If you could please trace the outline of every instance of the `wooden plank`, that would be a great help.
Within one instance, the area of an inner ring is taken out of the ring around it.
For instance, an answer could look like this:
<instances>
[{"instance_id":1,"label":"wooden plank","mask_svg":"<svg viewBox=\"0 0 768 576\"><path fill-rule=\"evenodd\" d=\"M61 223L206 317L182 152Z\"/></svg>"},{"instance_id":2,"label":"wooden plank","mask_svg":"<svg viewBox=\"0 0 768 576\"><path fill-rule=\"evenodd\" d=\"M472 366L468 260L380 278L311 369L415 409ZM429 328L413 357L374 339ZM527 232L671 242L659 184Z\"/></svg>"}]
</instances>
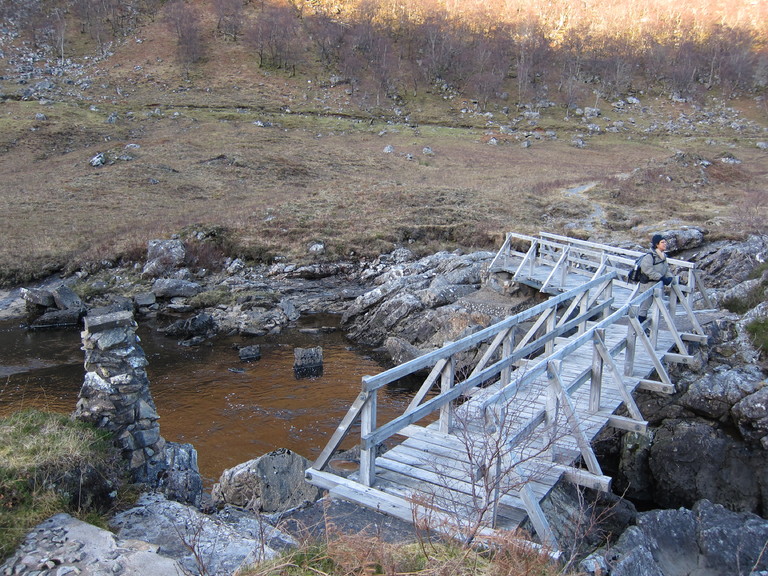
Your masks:
<instances>
[{"instance_id":1,"label":"wooden plank","mask_svg":"<svg viewBox=\"0 0 768 576\"><path fill-rule=\"evenodd\" d=\"M680 354L668 352L663 355L664 360L668 362L680 363L685 364L693 363L696 359L692 356L687 354Z\"/></svg>"},{"instance_id":2,"label":"wooden plank","mask_svg":"<svg viewBox=\"0 0 768 576\"><path fill-rule=\"evenodd\" d=\"M707 335L703 335L690 333L681 333L680 336L684 341L693 342L701 344L707 344L709 339Z\"/></svg>"},{"instance_id":3,"label":"wooden plank","mask_svg":"<svg viewBox=\"0 0 768 576\"><path fill-rule=\"evenodd\" d=\"M644 379L640 379L638 382L637 389L642 390L651 391L668 394L672 394L676 392L676 386L652 380Z\"/></svg>"},{"instance_id":4,"label":"wooden plank","mask_svg":"<svg viewBox=\"0 0 768 576\"><path fill-rule=\"evenodd\" d=\"M640 421L630 418L614 415L608 418L607 423L612 427L632 432L647 434L647 427L648 423L645 421Z\"/></svg>"},{"instance_id":5,"label":"wooden plank","mask_svg":"<svg viewBox=\"0 0 768 576\"><path fill-rule=\"evenodd\" d=\"M604 492L610 492L612 480L609 476L601 475L596 475L584 470L572 467L566 467L563 473L563 478L577 485Z\"/></svg>"}]
</instances>

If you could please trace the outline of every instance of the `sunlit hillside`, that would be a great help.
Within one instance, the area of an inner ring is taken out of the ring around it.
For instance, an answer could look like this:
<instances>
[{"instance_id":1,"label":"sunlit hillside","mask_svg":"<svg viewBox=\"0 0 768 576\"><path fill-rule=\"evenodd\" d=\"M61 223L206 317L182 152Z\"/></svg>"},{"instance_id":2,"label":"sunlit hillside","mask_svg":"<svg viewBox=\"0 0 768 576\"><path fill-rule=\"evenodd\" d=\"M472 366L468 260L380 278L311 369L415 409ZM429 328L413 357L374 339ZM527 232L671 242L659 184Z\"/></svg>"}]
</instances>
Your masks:
<instances>
[{"instance_id":1,"label":"sunlit hillside","mask_svg":"<svg viewBox=\"0 0 768 576\"><path fill-rule=\"evenodd\" d=\"M91 263L135 261L145 255L147 240L179 233L215 233L226 253L254 261L308 257L307 245L324 242L326 259L373 257L402 244L422 253L449 248L496 248L505 232L550 230L608 241L645 240L650 229L694 224L721 238L765 229L768 200L768 101L768 2L762 0L702 1L497 1L291 0L0 0L0 230L0 283L14 283Z\"/></svg>"},{"instance_id":2,"label":"sunlit hillside","mask_svg":"<svg viewBox=\"0 0 768 576\"><path fill-rule=\"evenodd\" d=\"M455 91L484 105L497 99L519 104L545 99L571 107L594 94L610 96L636 91L669 91L682 98L701 98L713 90L726 98L768 86L768 3L761 0L616 1L426 0L403 2L392 0L282 0L251 2L240 0L27 0L3 0L0 5L4 17L16 25L25 44L42 46L62 58L82 56L87 49L108 51L159 18L176 43L177 64L183 74L192 74L201 62L214 59L226 42L242 45L256 67L306 75L324 69L368 95L368 103L381 103L381 98L404 98L424 90Z\"/></svg>"}]
</instances>

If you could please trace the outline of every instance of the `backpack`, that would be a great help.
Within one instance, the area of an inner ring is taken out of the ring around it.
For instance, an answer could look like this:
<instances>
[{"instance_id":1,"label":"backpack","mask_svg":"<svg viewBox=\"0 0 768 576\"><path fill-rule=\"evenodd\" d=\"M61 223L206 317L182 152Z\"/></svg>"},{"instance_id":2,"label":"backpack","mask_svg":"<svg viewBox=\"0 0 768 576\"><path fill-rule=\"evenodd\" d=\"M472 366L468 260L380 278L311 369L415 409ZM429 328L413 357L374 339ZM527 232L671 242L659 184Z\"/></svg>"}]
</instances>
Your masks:
<instances>
[{"instance_id":1,"label":"backpack","mask_svg":"<svg viewBox=\"0 0 768 576\"><path fill-rule=\"evenodd\" d=\"M652 265L655 265L657 262L657 258L655 254L651 252L649 252L638 257L628 275L628 281L635 283L645 283L649 282L648 276L642 272L641 267L641 260L650 253L652 256Z\"/></svg>"}]
</instances>

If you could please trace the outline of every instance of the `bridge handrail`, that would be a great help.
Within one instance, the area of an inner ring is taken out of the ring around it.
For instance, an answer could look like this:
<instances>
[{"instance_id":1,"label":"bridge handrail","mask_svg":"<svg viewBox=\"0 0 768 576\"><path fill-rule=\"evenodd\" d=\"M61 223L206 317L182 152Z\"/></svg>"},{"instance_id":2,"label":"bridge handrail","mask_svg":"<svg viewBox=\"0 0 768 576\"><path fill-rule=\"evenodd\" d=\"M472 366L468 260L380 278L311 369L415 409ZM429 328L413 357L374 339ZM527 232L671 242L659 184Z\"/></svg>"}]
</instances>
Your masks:
<instances>
[{"instance_id":1,"label":"bridge handrail","mask_svg":"<svg viewBox=\"0 0 768 576\"><path fill-rule=\"evenodd\" d=\"M352 425L375 400L377 390L408 375L433 366L439 362L471 348L502 332L544 313L571 299L575 299L602 285L607 285L618 276L614 270L604 275L593 279L578 287L549 299L544 302L479 331L405 363L391 368L373 376L363 376L362 381L362 390L312 467L317 470L323 469L350 430ZM410 422L415 421L435 409L442 407L468 389L493 377L514 361L496 363L468 379L469 384L453 387L450 397L444 396L436 403L431 400L426 403L431 409L426 411L421 407L408 413ZM545 346L547 342L579 322L585 322L587 318L603 311L603 307L596 307L587 314L583 314L524 347L523 351L528 354ZM383 438L374 425L372 431L361 431L361 441L364 449L371 444L371 439L365 437L373 434L379 443L397 431L393 432Z\"/></svg>"},{"instance_id":2,"label":"bridge handrail","mask_svg":"<svg viewBox=\"0 0 768 576\"><path fill-rule=\"evenodd\" d=\"M443 392L420 405L416 408L390 420L387 424L378 427L371 433L361 435L362 448L370 448L381 443L407 426L453 401L471 389L479 386L497 376L506 368L511 366L520 360L542 349L546 342L553 340L585 320L601 312L603 308L596 308L565 323L553 331L521 348L517 349L510 355L488 366L455 385L447 392Z\"/></svg>"},{"instance_id":3,"label":"bridge handrail","mask_svg":"<svg viewBox=\"0 0 768 576\"><path fill-rule=\"evenodd\" d=\"M618 275L612 271L569 291L553 297L542 303L509 317L502 321L435 350L373 376L363 376L363 390L370 392L411 374L432 366L440 360L454 355L488 339L499 332L537 316L546 310L555 307L564 302L572 299L598 286L610 278L614 278Z\"/></svg>"},{"instance_id":4,"label":"bridge handrail","mask_svg":"<svg viewBox=\"0 0 768 576\"><path fill-rule=\"evenodd\" d=\"M609 316L592 326L585 332L551 354L547 356L532 366L527 367L525 373L519 380L512 382L486 398L480 405L481 410L485 410L493 404L506 402L519 388L521 384L527 384L546 372L548 362L555 360L561 360L585 344L591 342L595 331L600 329L604 329L615 323L626 315L631 307L638 306L645 300L654 296L653 289L649 290L639 294L619 308ZM661 287L661 282L656 285Z\"/></svg>"},{"instance_id":5,"label":"bridge handrail","mask_svg":"<svg viewBox=\"0 0 768 576\"><path fill-rule=\"evenodd\" d=\"M512 254L523 259L515 276L522 273L526 264L533 266L533 253L540 257L544 254L554 257L559 254L565 254L564 261L560 261L551 272L553 277L557 268L564 266L563 273L573 272L588 276L590 266L597 269L603 262L607 262L607 267L616 270L623 281L628 282L627 276L637 258L647 253L647 251L630 250L562 236L541 231L538 237L515 233L508 233L502 246L488 267L488 274L505 267L500 263L502 259L506 261ZM668 258L669 265L679 271L684 279L679 288L687 295L687 300L692 303L695 292L700 293L705 307L711 308L711 302L696 264L688 261L674 258ZM512 249L512 240L528 242L530 246L527 254ZM549 279L545 285L549 286ZM573 248L578 248L574 253Z\"/></svg>"}]
</instances>

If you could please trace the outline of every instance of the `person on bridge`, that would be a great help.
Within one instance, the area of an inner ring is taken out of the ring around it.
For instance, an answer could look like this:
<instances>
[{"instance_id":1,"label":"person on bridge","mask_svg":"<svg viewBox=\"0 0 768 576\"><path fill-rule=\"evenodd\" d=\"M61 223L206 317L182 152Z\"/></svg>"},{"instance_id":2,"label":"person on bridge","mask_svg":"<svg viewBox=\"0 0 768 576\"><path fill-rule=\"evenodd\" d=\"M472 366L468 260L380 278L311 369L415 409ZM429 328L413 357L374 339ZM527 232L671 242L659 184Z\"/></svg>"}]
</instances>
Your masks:
<instances>
[{"instance_id":1,"label":"person on bridge","mask_svg":"<svg viewBox=\"0 0 768 576\"><path fill-rule=\"evenodd\" d=\"M644 281L640 283L640 292L644 292L656 284L661 280L666 287L673 282L673 277L669 273L669 267L666 256L667 240L660 234L654 234L651 240L651 251L640 260L640 269L642 273L642 277ZM648 297L640 306L638 313L638 320L642 323L646 320L648 311L653 300Z\"/></svg>"}]
</instances>

